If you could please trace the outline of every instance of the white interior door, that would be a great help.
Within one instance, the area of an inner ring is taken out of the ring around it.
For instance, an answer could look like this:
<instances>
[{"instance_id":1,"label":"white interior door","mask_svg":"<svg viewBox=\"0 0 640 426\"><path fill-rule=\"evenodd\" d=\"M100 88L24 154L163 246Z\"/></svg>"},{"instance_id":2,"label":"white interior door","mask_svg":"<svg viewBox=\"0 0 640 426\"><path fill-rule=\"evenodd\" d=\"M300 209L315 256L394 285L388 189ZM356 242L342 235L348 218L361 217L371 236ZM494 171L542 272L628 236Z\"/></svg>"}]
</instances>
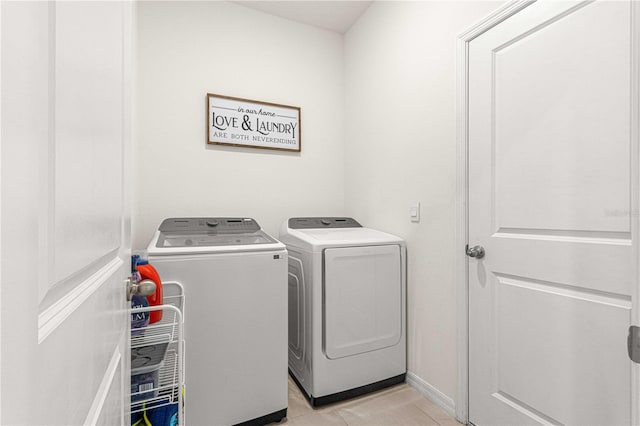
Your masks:
<instances>
[{"instance_id":1,"label":"white interior door","mask_svg":"<svg viewBox=\"0 0 640 426\"><path fill-rule=\"evenodd\" d=\"M103 424L111 425L128 423L125 401L129 377L128 327L129 321L123 281L129 269L129 210L125 167L129 142L130 52L131 4L126 2L2 2L0 6L1 26L1 195L0 392L0 423L41 425Z\"/></svg>"},{"instance_id":2,"label":"white interior door","mask_svg":"<svg viewBox=\"0 0 640 426\"><path fill-rule=\"evenodd\" d=\"M518 424L623 425L632 423L632 364L626 353L626 338L638 289L635 274L637 240L638 162L630 160L637 154L637 71L638 46L632 40L638 24L631 2L534 2L470 42L468 62L469 246L480 245L487 251L483 259L469 259L469 420L475 425Z\"/></svg>"}]
</instances>

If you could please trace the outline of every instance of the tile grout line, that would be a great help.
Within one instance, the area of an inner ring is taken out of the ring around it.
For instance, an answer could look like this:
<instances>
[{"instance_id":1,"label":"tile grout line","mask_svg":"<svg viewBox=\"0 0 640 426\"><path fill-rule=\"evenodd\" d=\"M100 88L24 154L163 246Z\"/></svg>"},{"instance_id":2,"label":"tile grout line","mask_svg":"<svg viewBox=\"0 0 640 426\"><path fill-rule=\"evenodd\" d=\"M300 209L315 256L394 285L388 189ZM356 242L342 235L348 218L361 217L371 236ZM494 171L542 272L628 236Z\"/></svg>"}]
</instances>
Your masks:
<instances>
[{"instance_id":1,"label":"tile grout line","mask_svg":"<svg viewBox=\"0 0 640 426\"><path fill-rule=\"evenodd\" d=\"M359 417L356 413L358 408L374 399L379 398L381 404L389 403L385 399L405 390L401 385L370 394L361 396L361 397L318 408L311 407L295 384L290 382L290 402L295 402L295 404L289 404L289 406L295 405L297 414L292 417L290 411L287 416L287 421L296 424L318 424L313 422L313 417L318 416L328 416L336 420L336 423L341 422L342 425L353 426L368 423L361 423L361 419L351 419L351 424L348 419L350 417L344 415L355 409L354 415ZM419 399L406 401L407 406L411 406L425 417L425 422L429 424L443 426L462 425L442 410L442 414L435 412L430 412L430 406L423 403L432 403L420 393L414 390L419 395ZM407 385L406 388L414 389ZM377 423L369 423L373 425Z\"/></svg>"},{"instance_id":2,"label":"tile grout line","mask_svg":"<svg viewBox=\"0 0 640 426\"><path fill-rule=\"evenodd\" d=\"M429 413L426 410L422 409L422 407L414 402L411 402L411 406L412 405L422 412L429 418L438 425L441 426L442 426L440 422Z\"/></svg>"}]
</instances>

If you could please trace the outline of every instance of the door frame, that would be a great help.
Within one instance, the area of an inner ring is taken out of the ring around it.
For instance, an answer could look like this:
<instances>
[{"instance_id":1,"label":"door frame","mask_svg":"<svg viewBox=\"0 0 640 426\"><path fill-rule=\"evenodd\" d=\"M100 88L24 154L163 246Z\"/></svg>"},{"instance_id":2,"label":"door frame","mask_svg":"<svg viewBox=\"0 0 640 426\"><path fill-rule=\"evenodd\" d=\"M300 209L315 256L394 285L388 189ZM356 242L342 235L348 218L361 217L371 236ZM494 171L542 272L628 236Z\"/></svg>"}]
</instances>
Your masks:
<instances>
[{"instance_id":1,"label":"door frame","mask_svg":"<svg viewBox=\"0 0 640 426\"><path fill-rule=\"evenodd\" d=\"M468 258L465 253L468 242L469 190L468 181L468 109L469 51L471 41L535 2L537 0L514 0L505 4L458 36L456 43L456 211L455 264L456 306L456 340L457 346L456 372L455 415L458 420L464 423L469 422L469 301ZM631 94L631 141L635 141L631 148L631 160L640 164L640 5L631 0ZM632 274L637 285L632 290L633 300L631 324L640 325L640 222L640 175L637 168L632 167L631 184L632 194L630 215L632 235L634 264ZM631 423L640 426L640 364L632 364L632 392Z\"/></svg>"}]
</instances>

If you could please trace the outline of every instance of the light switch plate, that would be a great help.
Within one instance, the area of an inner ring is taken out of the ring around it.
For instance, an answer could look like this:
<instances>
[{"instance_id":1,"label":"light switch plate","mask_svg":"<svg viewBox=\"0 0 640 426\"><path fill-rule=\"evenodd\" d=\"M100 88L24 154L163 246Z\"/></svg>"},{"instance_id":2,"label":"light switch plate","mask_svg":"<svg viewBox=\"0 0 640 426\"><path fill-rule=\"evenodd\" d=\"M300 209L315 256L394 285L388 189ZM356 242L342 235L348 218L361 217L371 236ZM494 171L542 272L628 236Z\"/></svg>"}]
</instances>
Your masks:
<instances>
[{"instance_id":1,"label":"light switch plate","mask_svg":"<svg viewBox=\"0 0 640 426\"><path fill-rule=\"evenodd\" d=\"M418 202L409 206L409 213L411 221L412 222L416 222L416 223L420 222L420 203Z\"/></svg>"}]
</instances>

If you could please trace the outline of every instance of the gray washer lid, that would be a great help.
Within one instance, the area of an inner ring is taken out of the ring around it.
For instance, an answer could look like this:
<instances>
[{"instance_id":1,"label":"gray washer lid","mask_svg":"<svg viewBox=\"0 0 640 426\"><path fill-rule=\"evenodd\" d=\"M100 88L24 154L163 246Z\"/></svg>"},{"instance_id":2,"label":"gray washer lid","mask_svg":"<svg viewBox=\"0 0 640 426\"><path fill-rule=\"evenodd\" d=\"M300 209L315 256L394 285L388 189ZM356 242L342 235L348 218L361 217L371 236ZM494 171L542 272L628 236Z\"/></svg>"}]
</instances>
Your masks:
<instances>
[{"instance_id":1,"label":"gray washer lid","mask_svg":"<svg viewBox=\"0 0 640 426\"><path fill-rule=\"evenodd\" d=\"M169 218L164 220L159 227L159 231L165 234L176 233L185 234L185 233L192 234L244 234L256 232L261 229L258 223L253 218L222 217L200 217L196 218Z\"/></svg>"}]
</instances>

